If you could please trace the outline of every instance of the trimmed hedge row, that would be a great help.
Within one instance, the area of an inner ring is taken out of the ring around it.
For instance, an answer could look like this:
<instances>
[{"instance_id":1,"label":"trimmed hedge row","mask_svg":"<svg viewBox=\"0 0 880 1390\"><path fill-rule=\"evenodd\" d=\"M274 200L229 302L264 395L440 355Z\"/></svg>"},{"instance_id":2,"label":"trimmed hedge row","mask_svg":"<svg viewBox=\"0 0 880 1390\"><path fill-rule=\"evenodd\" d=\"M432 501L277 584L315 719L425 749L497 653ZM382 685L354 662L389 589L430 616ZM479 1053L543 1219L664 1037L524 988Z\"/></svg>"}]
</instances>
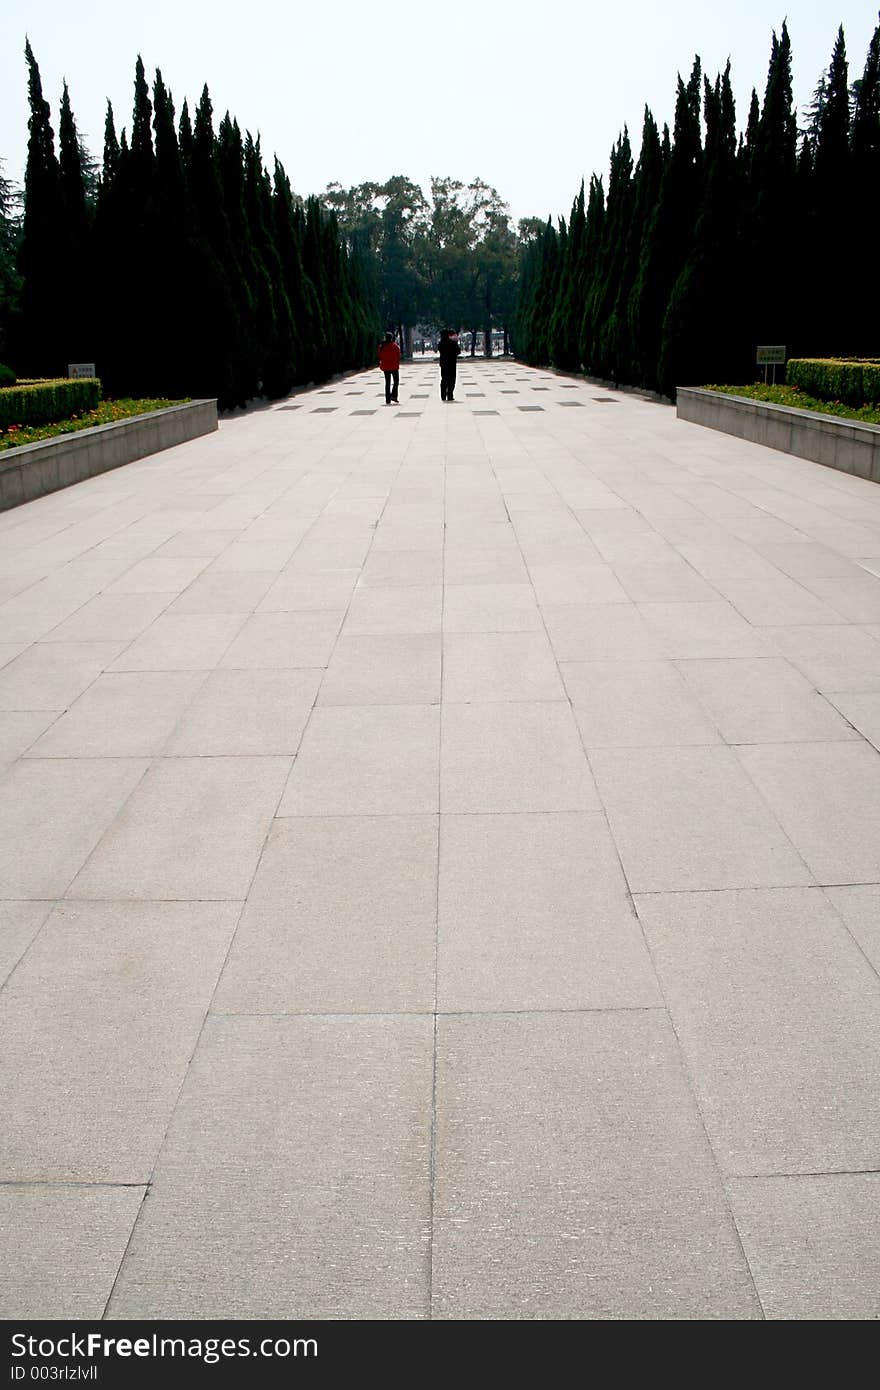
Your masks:
<instances>
[{"instance_id":1,"label":"trimmed hedge row","mask_svg":"<svg viewBox=\"0 0 880 1390\"><path fill-rule=\"evenodd\" d=\"M856 407L880 402L880 360L809 359L791 359L786 366L786 383L797 386L801 390L824 401L839 402Z\"/></svg>"},{"instance_id":2,"label":"trimmed hedge row","mask_svg":"<svg viewBox=\"0 0 880 1390\"><path fill-rule=\"evenodd\" d=\"M32 384L11 386L0 389L0 430L13 425L40 425L56 422L95 408L101 400L101 381L96 378L48 380Z\"/></svg>"}]
</instances>

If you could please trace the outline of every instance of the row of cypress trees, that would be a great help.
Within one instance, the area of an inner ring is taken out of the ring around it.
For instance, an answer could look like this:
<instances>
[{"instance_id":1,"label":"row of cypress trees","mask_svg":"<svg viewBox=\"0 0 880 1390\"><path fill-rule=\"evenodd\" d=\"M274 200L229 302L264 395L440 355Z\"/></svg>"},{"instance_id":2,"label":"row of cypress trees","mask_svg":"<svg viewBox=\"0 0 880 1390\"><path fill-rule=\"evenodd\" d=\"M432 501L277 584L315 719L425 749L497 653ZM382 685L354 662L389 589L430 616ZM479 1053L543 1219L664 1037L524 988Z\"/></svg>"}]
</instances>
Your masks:
<instances>
[{"instance_id":1,"label":"row of cypress trees","mask_svg":"<svg viewBox=\"0 0 880 1390\"><path fill-rule=\"evenodd\" d=\"M649 109L645 110L640 154L635 165L626 128L612 149L607 193L595 174L575 200L569 220L549 221L528 246L523 259L515 349L523 359L673 394L676 385L752 380L758 343L786 344L790 355L877 355L880 351L880 279L877 274L880 213L880 25L873 34L862 77L850 87L843 29L839 30L829 68L819 81L806 128L799 131L792 97L791 44L786 24L774 35L763 104L753 90L745 133L738 138L729 67L712 82L703 77L699 57L686 83L679 75L673 132L660 131Z\"/></svg>"},{"instance_id":2,"label":"row of cypress trees","mask_svg":"<svg viewBox=\"0 0 880 1390\"><path fill-rule=\"evenodd\" d=\"M314 199L298 200L277 157L270 177L257 140L226 113L216 131L207 85L192 118L186 101L177 120L173 99L158 70L150 92L141 58L137 59L131 136L117 135L112 108L108 102L102 166L95 168L78 134L66 84L62 98L58 155L36 60L28 42L30 127L18 269L22 284L9 336L11 362L20 375L64 375L70 361L95 361L108 395L216 397L227 408L258 395L283 396L295 385L373 361L378 325L372 269L340 234L335 217Z\"/></svg>"}]
</instances>

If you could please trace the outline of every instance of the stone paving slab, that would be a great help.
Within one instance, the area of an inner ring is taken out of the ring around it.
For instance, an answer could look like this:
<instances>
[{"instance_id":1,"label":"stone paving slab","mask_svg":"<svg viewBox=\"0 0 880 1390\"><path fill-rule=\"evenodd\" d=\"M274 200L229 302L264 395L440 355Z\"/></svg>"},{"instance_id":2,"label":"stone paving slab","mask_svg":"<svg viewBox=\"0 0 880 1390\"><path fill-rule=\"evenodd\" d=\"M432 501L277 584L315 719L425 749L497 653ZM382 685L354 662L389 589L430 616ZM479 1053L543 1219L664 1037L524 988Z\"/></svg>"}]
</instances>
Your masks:
<instances>
[{"instance_id":1,"label":"stone paving slab","mask_svg":"<svg viewBox=\"0 0 880 1390\"><path fill-rule=\"evenodd\" d=\"M40 1183L0 1185L0 1228L3 1232L3 1260L0 1264L0 1318L25 1322L33 1320L96 1320L102 1317L146 1190L143 1186L131 1187Z\"/></svg>"},{"instance_id":2,"label":"stone paving slab","mask_svg":"<svg viewBox=\"0 0 880 1390\"><path fill-rule=\"evenodd\" d=\"M430 1017L215 1018L208 1022L154 1176L150 1200L137 1224L109 1308L109 1317L420 1318L428 1311L430 1269L432 1030Z\"/></svg>"},{"instance_id":3,"label":"stone paving slab","mask_svg":"<svg viewBox=\"0 0 880 1390\"><path fill-rule=\"evenodd\" d=\"M510 363L464 362L456 405L441 403L435 367L403 366L400 413L384 409L374 371L221 423L220 431L7 512L0 517L0 1309L10 1317L752 1318L877 1317L877 1038L880 1027L880 493L875 485L683 422L655 402Z\"/></svg>"}]
</instances>

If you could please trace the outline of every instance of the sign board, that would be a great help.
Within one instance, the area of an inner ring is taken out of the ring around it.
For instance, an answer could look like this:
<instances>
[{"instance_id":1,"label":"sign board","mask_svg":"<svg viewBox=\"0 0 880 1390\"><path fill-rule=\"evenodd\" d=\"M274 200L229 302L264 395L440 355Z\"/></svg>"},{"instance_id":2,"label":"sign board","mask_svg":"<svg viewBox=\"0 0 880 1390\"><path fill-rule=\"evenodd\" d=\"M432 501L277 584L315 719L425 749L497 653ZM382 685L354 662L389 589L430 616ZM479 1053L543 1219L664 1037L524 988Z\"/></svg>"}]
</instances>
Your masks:
<instances>
[{"instance_id":1,"label":"sign board","mask_svg":"<svg viewBox=\"0 0 880 1390\"><path fill-rule=\"evenodd\" d=\"M770 346L757 346L757 354L756 361L757 365L780 365L785 363L786 359L786 345Z\"/></svg>"},{"instance_id":2,"label":"sign board","mask_svg":"<svg viewBox=\"0 0 880 1390\"><path fill-rule=\"evenodd\" d=\"M93 378L97 376L95 363L72 363L68 365L68 376L70 379L89 378Z\"/></svg>"}]
</instances>

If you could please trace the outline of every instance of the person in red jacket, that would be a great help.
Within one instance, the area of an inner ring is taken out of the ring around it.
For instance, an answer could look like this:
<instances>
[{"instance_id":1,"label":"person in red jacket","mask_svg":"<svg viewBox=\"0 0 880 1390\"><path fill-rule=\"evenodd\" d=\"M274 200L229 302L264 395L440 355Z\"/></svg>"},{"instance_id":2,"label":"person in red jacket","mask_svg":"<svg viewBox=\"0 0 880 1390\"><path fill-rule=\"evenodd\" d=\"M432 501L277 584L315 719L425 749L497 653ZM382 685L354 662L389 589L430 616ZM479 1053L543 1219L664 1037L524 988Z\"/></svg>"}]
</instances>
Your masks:
<instances>
[{"instance_id":1,"label":"person in red jacket","mask_svg":"<svg viewBox=\"0 0 880 1390\"><path fill-rule=\"evenodd\" d=\"M379 345L378 360L385 377L385 405L398 404L399 369L401 356L400 349L391 332L386 332L383 342Z\"/></svg>"}]
</instances>

